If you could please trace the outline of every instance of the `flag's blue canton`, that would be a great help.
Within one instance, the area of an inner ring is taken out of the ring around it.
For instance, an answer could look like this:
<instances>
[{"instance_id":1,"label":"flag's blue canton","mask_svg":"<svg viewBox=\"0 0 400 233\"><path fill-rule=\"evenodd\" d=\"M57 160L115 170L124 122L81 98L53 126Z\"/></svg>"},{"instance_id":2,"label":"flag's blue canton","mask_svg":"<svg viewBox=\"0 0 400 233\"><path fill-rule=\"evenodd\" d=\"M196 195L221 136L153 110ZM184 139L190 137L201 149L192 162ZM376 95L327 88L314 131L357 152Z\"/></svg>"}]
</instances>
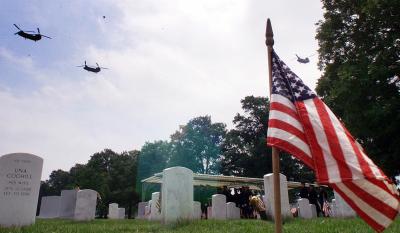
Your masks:
<instances>
[{"instance_id":1,"label":"flag's blue canton","mask_svg":"<svg viewBox=\"0 0 400 233\"><path fill-rule=\"evenodd\" d=\"M272 53L272 94L279 94L289 99L293 102L297 100L304 100L316 97L315 93L311 89L305 85L299 77L289 69L286 65L277 55L274 50Z\"/></svg>"}]
</instances>

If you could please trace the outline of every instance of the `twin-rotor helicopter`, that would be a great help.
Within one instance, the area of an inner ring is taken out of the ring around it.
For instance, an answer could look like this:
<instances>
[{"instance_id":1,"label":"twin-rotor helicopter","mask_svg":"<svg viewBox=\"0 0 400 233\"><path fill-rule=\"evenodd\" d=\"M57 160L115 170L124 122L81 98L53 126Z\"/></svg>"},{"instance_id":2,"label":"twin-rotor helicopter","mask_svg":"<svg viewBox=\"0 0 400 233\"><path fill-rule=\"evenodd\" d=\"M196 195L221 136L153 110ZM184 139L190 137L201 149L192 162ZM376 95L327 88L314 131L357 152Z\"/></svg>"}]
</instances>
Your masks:
<instances>
[{"instance_id":1,"label":"twin-rotor helicopter","mask_svg":"<svg viewBox=\"0 0 400 233\"><path fill-rule=\"evenodd\" d=\"M27 31L20 29L18 25L14 24L13 24L19 31L14 34L17 35L18 35L24 38L24 39L28 39L36 42L40 40L44 37L49 39L53 39L51 37L41 34L39 28L37 28L37 34L36 31ZM101 67L97 64L99 63L96 63L97 67L88 66L85 61L84 65L78 66L76 67L83 67L84 70L91 72L97 73L101 71L101 69L107 69L109 68ZM104 18L106 17L104 16L103 16Z\"/></svg>"},{"instance_id":2,"label":"twin-rotor helicopter","mask_svg":"<svg viewBox=\"0 0 400 233\"><path fill-rule=\"evenodd\" d=\"M98 63L96 63L97 67L92 67L87 65L86 62L85 60L84 65L76 66L79 67L83 67L83 69L88 70L86 71L97 73L101 71L101 69L107 69L109 68L101 67L100 67Z\"/></svg>"},{"instance_id":3,"label":"twin-rotor helicopter","mask_svg":"<svg viewBox=\"0 0 400 233\"><path fill-rule=\"evenodd\" d=\"M19 31L14 34L17 35L18 35L26 39L32 40L36 42L37 41L41 40L43 36L44 37L49 39L53 39L51 37L44 35L41 34L39 28L37 28L37 34L36 31L25 31L21 29L15 24L14 25Z\"/></svg>"}]
</instances>

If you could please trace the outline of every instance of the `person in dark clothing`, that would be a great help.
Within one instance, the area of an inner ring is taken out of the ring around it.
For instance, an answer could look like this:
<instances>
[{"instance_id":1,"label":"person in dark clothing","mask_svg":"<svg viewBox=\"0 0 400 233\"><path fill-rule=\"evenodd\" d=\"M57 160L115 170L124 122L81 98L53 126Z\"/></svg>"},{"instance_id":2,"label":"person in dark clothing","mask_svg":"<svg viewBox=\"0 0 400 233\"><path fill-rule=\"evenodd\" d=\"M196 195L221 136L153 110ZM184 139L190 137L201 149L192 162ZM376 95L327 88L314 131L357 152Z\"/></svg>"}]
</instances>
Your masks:
<instances>
[{"instance_id":1,"label":"person in dark clothing","mask_svg":"<svg viewBox=\"0 0 400 233\"><path fill-rule=\"evenodd\" d=\"M226 187L228 186L223 186L222 194L226 196L226 202L231 202L232 200L232 196L230 191L231 190Z\"/></svg>"},{"instance_id":2,"label":"person in dark clothing","mask_svg":"<svg viewBox=\"0 0 400 233\"><path fill-rule=\"evenodd\" d=\"M321 210L318 200L318 194L314 187L311 185L310 184L309 191L309 202L310 204L314 204L316 207L317 212L317 216L319 216L321 211Z\"/></svg>"},{"instance_id":3,"label":"person in dark clothing","mask_svg":"<svg viewBox=\"0 0 400 233\"><path fill-rule=\"evenodd\" d=\"M329 214L324 212L324 207L323 209L325 202L329 201L328 200L328 195L325 189L323 188L325 187L321 187L319 188L318 199L321 209L321 212L324 217L329 216L327 215Z\"/></svg>"},{"instance_id":4,"label":"person in dark clothing","mask_svg":"<svg viewBox=\"0 0 400 233\"><path fill-rule=\"evenodd\" d=\"M309 191L307 187L306 187L304 182L301 183L302 187L300 191L300 198L307 198L308 200L309 196Z\"/></svg>"}]
</instances>

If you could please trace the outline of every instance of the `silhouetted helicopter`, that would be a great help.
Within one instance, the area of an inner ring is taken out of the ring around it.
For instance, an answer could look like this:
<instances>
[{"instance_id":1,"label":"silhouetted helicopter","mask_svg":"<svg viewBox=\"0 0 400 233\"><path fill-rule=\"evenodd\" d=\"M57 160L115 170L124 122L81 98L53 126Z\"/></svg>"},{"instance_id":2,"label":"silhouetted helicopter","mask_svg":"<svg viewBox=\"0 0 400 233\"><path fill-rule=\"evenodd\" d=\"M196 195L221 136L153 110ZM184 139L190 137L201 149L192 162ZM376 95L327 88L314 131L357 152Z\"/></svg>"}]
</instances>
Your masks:
<instances>
[{"instance_id":1,"label":"silhouetted helicopter","mask_svg":"<svg viewBox=\"0 0 400 233\"><path fill-rule=\"evenodd\" d=\"M36 31L24 31L19 28L15 23L14 25L19 31L14 34L17 35L18 35L26 39L28 39L32 40L36 42L36 41L41 40L42 37L45 37L51 39L53 38L40 34L40 30L41 29L37 28L37 33L34 32ZM30 32L32 33L27 33Z\"/></svg>"},{"instance_id":2,"label":"silhouetted helicopter","mask_svg":"<svg viewBox=\"0 0 400 233\"><path fill-rule=\"evenodd\" d=\"M84 65L78 66L76 67L83 67L83 69L84 69L91 72L97 73L101 71L101 69L107 69L109 68L101 67L97 64L99 63L96 63L97 67L93 67L87 66L86 61L85 61Z\"/></svg>"},{"instance_id":3,"label":"silhouetted helicopter","mask_svg":"<svg viewBox=\"0 0 400 233\"><path fill-rule=\"evenodd\" d=\"M300 58L296 53L297 59L297 61L300 63L306 64L307 63L310 61L308 57L304 58Z\"/></svg>"}]
</instances>

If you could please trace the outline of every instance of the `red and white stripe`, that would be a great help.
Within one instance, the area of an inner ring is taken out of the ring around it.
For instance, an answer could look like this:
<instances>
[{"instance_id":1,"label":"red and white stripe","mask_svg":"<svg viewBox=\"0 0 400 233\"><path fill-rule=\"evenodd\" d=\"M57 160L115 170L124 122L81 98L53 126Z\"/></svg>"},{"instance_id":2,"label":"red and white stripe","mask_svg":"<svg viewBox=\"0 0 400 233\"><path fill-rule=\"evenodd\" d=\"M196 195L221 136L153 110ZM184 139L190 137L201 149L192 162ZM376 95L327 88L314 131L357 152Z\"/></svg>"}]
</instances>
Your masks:
<instances>
[{"instance_id":1,"label":"red and white stripe","mask_svg":"<svg viewBox=\"0 0 400 233\"><path fill-rule=\"evenodd\" d=\"M296 101L294 105L290 100L280 94L271 94L270 116L267 139L268 145L284 150L301 160L315 170L318 182L331 185L356 212L363 219L378 232L382 231L391 223L398 213L400 206L399 196L395 192L393 187L388 183L388 179L384 174L369 158L343 125L326 105L317 97L302 101Z\"/></svg>"}]
</instances>

